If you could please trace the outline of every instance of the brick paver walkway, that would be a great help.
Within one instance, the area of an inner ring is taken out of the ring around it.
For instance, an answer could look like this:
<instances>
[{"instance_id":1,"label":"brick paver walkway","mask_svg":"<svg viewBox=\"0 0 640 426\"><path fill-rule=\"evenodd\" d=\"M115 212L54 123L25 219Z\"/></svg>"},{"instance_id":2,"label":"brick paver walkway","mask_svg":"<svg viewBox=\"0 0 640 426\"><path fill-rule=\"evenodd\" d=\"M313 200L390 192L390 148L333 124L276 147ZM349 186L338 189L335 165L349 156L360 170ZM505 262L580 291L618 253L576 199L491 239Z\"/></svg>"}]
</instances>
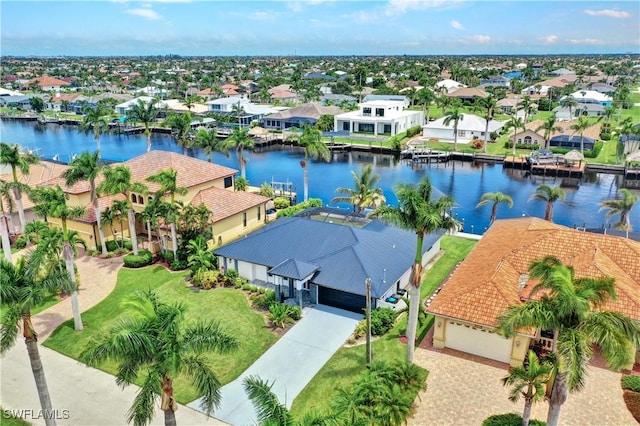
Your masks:
<instances>
[{"instance_id":1,"label":"brick paver walkway","mask_svg":"<svg viewBox=\"0 0 640 426\"><path fill-rule=\"evenodd\" d=\"M507 374L508 365L448 349L438 350L419 347L415 355L415 363L430 371L427 391L420 394L415 415L407 424L421 426L433 425L480 426L483 420L492 415L512 412L522 414L523 402L513 403L508 400L508 388L502 386L500 379ZM568 426L574 425L579 426L591 425L604 426L632 426L637 424L625 406L620 385L621 374L591 365L584 390L575 394L571 394L563 406L560 417L560 424ZM533 407L532 418L545 420L548 407L547 402L540 402Z\"/></svg>"}]
</instances>

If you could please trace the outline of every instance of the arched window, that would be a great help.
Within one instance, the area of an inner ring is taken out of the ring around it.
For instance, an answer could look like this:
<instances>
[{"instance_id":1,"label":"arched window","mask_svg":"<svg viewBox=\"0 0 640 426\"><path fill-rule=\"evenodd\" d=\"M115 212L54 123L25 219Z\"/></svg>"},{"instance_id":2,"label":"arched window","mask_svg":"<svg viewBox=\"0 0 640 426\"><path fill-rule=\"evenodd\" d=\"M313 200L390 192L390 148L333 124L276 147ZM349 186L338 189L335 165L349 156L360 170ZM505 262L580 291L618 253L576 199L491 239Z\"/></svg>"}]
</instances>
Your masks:
<instances>
[{"instance_id":1,"label":"arched window","mask_svg":"<svg viewBox=\"0 0 640 426\"><path fill-rule=\"evenodd\" d=\"M131 202L133 203L137 203L137 196L135 194L131 194Z\"/></svg>"},{"instance_id":2,"label":"arched window","mask_svg":"<svg viewBox=\"0 0 640 426\"><path fill-rule=\"evenodd\" d=\"M532 138L529 136L525 136L524 139L524 143L527 144L531 144L532 142Z\"/></svg>"}]
</instances>

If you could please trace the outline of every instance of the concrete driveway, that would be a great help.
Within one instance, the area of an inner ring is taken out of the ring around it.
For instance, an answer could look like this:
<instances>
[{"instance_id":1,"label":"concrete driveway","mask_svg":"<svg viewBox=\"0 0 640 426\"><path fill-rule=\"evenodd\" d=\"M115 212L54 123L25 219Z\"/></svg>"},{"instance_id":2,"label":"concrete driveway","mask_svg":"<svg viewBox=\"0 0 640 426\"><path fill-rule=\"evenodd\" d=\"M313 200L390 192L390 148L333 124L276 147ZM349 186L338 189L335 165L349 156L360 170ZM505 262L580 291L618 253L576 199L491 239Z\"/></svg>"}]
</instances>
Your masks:
<instances>
[{"instance_id":1,"label":"concrete driveway","mask_svg":"<svg viewBox=\"0 0 640 426\"><path fill-rule=\"evenodd\" d=\"M321 305L310 308L305 308L302 319L296 324L238 378L222 388L222 401L220 409L214 412L214 417L236 426L256 424L255 411L242 386L242 381L249 376L258 376L262 379L275 383L272 390L285 405L290 408L295 398L329 359L344 343L354 330L357 323L362 319L363 315ZM196 400L188 406L199 410L200 402Z\"/></svg>"}]
</instances>

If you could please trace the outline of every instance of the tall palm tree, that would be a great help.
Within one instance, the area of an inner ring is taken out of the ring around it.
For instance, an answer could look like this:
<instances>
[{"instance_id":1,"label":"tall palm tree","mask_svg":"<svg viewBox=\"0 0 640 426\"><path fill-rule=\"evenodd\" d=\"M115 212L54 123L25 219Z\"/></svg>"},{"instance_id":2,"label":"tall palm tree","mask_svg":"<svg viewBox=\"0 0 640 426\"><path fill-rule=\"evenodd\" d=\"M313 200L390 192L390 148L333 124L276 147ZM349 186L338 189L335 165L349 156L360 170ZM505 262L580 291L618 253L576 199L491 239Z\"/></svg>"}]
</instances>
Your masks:
<instances>
[{"instance_id":1,"label":"tall palm tree","mask_svg":"<svg viewBox=\"0 0 640 426\"><path fill-rule=\"evenodd\" d=\"M480 207L487 204L492 203L492 209L490 219L490 226L495 221L497 212L497 208L500 203L505 203L510 209L513 205L513 201L512 197L501 192L489 192L482 195L481 200L477 203L476 208Z\"/></svg>"},{"instance_id":2,"label":"tall palm tree","mask_svg":"<svg viewBox=\"0 0 640 426\"><path fill-rule=\"evenodd\" d=\"M71 293L71 298L74 321L74 329L81 332L83 329L79 305L75 270L73 261L76 250L76 243L81 242L85 244L83 240L78 240L76 232L71 232L68 228L68 221L82 217L86 214L86 208L79 206L70 207L66 204L66 195L59 186L55 188L56 192L56 197L50 206L49 217L61 219L64 242L63 249L63 253L69 278L74 287Z\"/></svg>"},{"instance_id":3,"label":"tall palm tree","mask_svg":"<svg viewBox=\"0 0 640 426\"><path fill-rule=\"evenodd\" d=\"M125 165L119 165L115 167L104 170L104 180L98 187L98 192L110 195L123 194L126 202L130 236L134 255L138 256L138 251L135 216L131 201L131 193L133 192L145 194L147 190L145 186L139 183L132 182L130 169Z\"/></svg>"},{"instance_id":4,"label":"tall palm tree","mask_svg":"<svg viewBox=\"0 0 640 426\"><path fill-rule=\"evenodd\" d=\"M215 152L219 152L224 154L228 156L228 149L225 145L224 141L217 138L217 131L215 128L210 130L202 129L198 130L195 139L195 145L199 148L203 149L204 152L207 156L208 162L212 163L212 154Z\"/></svg>"},{"instance_id":5,"label":"tall palm tree","mask_svg":"<svg viewBox=\"0 0 640 426\"><path fill-rule=\"evenodd\" d=\"M592 345L598 345L601 354L610 369L617 370L627 367L633 363L635 355L634 347L640 346L640 324L617 312L605 310L605 305L608 301L617 299L615 281L609 277L576 277L573 268L562 264L557 258L550 256L531 263L529 270L530 277L539 281L533 288L530 294L531 299L507 309L499 318L499 331L509 339L521 329L554 330L553 350L556 361L554 367L547 420L548 426L557 426L562 405L566 401L568 393L582 390L589 361L593 353Z\"/></svg>"},{"instance_id":6,"label":"tall palm tree","mask_svg":"<svg viewBox=\"0 0 640 426\"><path fill-rule=\"evenodd\" d=\"M616 228L627 232L627 238L629 232L633 230L630 219L631 217L630 213L634 206L638 201L639 197L633 194L627 189L620 189L621 198L606 199L600 202L600 211L607 210L606 216L607 220L616 215L620 216L619 221L613 224Z\"/></svg>"},{"instance_id":7,"label":"tall palm tree","mask_svg":"<svg viewBox=\"0 0 640 426\"><path fill-rule=\"evenodd\" d=\"M21 151L19 145L13 143L12 145L0 142L0 165L7 165L11 167L12 172L13 182L11 183L20 221L20 226L17 232L22 232L26 223L22 198L22 192L26 189L24 184L19 182L17 172L19 169L22 174L28 174L30 169L30 165L36 164L39 160L37 156L29 152L25 153Z\"/></svg>"},{"instance_id":8,"label":"tall palm tree","mask_svg":"<svg viewBox=\"0 0 640 426\"><path fill-rule=\"evenodd\" d=\"M117 363L116 382L122 386L128 385L138 378L142 379L142 385L128 413L128 421L137 426L149 424L153 418L157 399L160 394L160 408L164 413L165 425L175 425L177 404L174 394L173 380L183 374L191 380L201 398L201 406L209 416L221 401L220 391L221 385L214 371L203 355L213 351L225 353L237 348L237 342L234 337L223 331L217 322L210 320L201 320L196 323L186 324L184 305L179 303L171 304L163 303L153 292L141 293L137 291L126 306L131 315L117 323L103 340L95 342L81 354L80 360L91 366L98 366L107 361Z\"/></svg>"},{"instance_id":9,"label":"tall palm tree","mask_svg":"<svg viewBox=\"0 0 640 426\"><path fill-rule=\"evenodd\" d=\"M151 151L151 124L155 122L161 110L161 109L156 106L158 101L157 99L146 102L140 99L134 104L133 104L127 114L129 119L135 122L141 122L145 129L144 133L146 138L147 146L147 152Z\"/></svg>"},{"instance_id":10,"label":"tall palm tree","mask_svg":"<svg viewBox=\"0 0 640 426\"><path fill-rule=\"evenodd\" d=\"M371 165L361 166L361 173L359 174L355 171L351 171L354 183L354 188L338 187L335 192L345 195L334 197L331 201L332 204L339 203L348 203L353 205L355 213L360 213L367 208L377 208L384 204L386 200L381 188L374 186L380 181L380 175L373 173L373 169Z\"/></svg>"},{"instance_id":11,"label":"tall palm tree","mask_svg":"<svg viewBox=\"0 0 640 426\"><path fill-rule=\"evenodd\" d=\"M524 112L524 121L525 125L528 121L528 118L529 114L533 111L533 108L534 104L530 96L526 95L525 95L522 100L520 100L516 106L516 108L521 108Z\"/></svg>"},{"instance_id":12,"label":"tall palm tree","mask_svg":"<svg viewBox=\"0 0 640 426\"><path fill-rule=\"evenodd\" d=\"M238 127L242 127L241 119L242 115L246 112L243 106L239 100L238 102L233 104L232 107L232 114L236 116L237 118Z\"/></svg>"},{"instance_id":13,"label":"tall palm tree","mask_svg":"<svg viewBox=\"0 0 640 426\"><path fill-rule=\"evenodd\" d=\"M159 190L155 193L159 197L169 194L169 199L170 213L168 218L170 221L174 259L177 259L177 245L178 247L175 219L175 210L176 208L175 195L185 196L188 192L187 188L178 186L177 181L177 172L170 168L147 177L147 181L160 185Z\"/></svg>"},{"instance_id":14,"label":"tall palm tree","mask_svg":"<svg viewBox=\"0 0 640 426\"><path fill-rule=\"evenodd\" d=\"M557 186L549 186L545 184L542 184L537 187L535 192L531 195L530 200L538 200L542 201L546 203L544 219L548 221L553 222L554 205L555 202L564 200L566 195L565 191L561 187Z\"/></svg>"},{"instance_id":15,"label":"tall palm tree","mask_svg":"<svg viewBox=\"0 0 640 426\"><path fill-rule=\"evenodd\" d=\"M573 96L569 95L561 99L559 103L561 107L569 109L569 120L571 121L575 118L573 115L573 110L579 106L578 102Z\"/></svg>"},{"instance_id":16,"label":"tall palm tree","mask_svg":"<svg viewBox=\"0 0 640 426\"><path fill-rule=\"evenodd\" d=\"M515 137L519 129L525 129L524 121L515 114L508 119L504 126L506 130L513 129L514 133L513 134L512 147L513 151L512 154L515 159L516 153L516 139Z\"/></svg>"},{"instance_id":17,"label":"tall palm tree","mask_svg":"<svg viewBox=\"0 0 640 426\"><path fill-rule=\"evenodd\" d=\"M584 137L583 135L586 130L593 125L588 118L582 116L578 118L577 122L571 125L570 128L573 132L580 135L580 149L581 153L584 153Z\"/></svg>"},{"instance_id":18,"label":"tall palm tree","mask_svg":"<svg viewBox=\"0 0 640 426\"><path fill-rule=\"evenodd\" d=\"M498 100L492 95L490 95L485 98L480 97L476 97L474 103L477 107L482 109L484 112L483 118L485 119L484 143L483 150L486 154L489 135L489 125L491 120L493 120L495 112L498 108Z\"/></svg>"},{"instance_id":19,"label":"tall palm tree","mask_svg":"<svg viewBox=\"0 0 640 426\"><path fill-rule=\"evenodd\" d=\"M10 262L12 260L9 231L9 218L13 211L14 206L14 202L11 196L11 189L10 185L3 181L0 181L0 234L4 255L4 259ZM7 211L4 210L6 205Z\"/></svg>"},{"instance_id":20,"label":"tall palm tree","mask_svg":"<svg viewBox=\"0 0 640 426\"><path fill-rule=\"evenodd\" d=\"M421 302L420 293L420 288L422 281L422 254L423 242L426 235L439 229L452 230L457 228L458 224L447 212L455 205L454 199L446 194L436 200L432 199L433 189L428 176L424 176L420 181L417 187L409 184L397 184L394 191L398 200L398 207L384 205L378 208L372 213L372 217L378 218L385 222L393 224L401 228L415 232L417 240L415 257L411 275L410 304L407 328L407 362L413 362L419 307Z\"/></svg>"},{"instance_id":21,"label":"tall palm tree","mask_svg":"<svg viewBox=\"0 0 640 426\"><path fill-rule=\"evenodd\" d=\"M238 158L240 165L241 177L246 179L246 165L247 161L244 155L244 149L252 149L254 146L254 141L248 134L248 128L235 127L232 131L229 137L225 141L224 148L235 148L238 154Z\"/></svg>"},{"instance_id":22,"label":"tall palm tree","mask_svg":"<svg viewBox=\"0 0 640 426\"><path fill-rule=\"evenodd\" d=\"M3 304L0 323L0 353L4 354L15 344L20 327L25 341L32 371L35 381L42 410L46 413L52 413L53 409L47 384L43 365L40 356L37 341L37 333L33 326L31 312L36 306L40 305L51 292L59 290L69 291L70 285L67 274L60 269L45 271L41 268L42 253L31 253L18 259L15 265L6 259L0 259L0 294ZM57 423L52 416L43 416L46 426L53 426Z\"/></svg>"},{"instance_id":23,"label":"tall palm tree","mask_svg":"<svg viewBox=\"0 0 640 426\"><path fill-rule=\"evenodd\" d=\"M179 113L170 112L166 119L165 124L171 128L173 136L176 141L183 149L183 154L187 155L188 153L187 149L191 147L190 137L192 130L191 126L192 118L191 114L189 112Z\"/></svg>"},{"instance_id":24,"label":"tall palm tree","mask_svg":"<svg viewBox=\"0 0 640 426\"><path fill-rule=\"evenodd\" d=\"M84 114L82 122L80 123L79 130L85 134L92 132L96 146L98 160L100 157L101 149L100 138L103 133L110 132L109 122L111 117L111 112L105 108L98 106L94 107L86 106L82 109Z\"/></svg>"},{"instance_id":25,"label":"tall palm tree","mask_svg":"<svg viewBox=\"0 0 640 426\"><path fill-rule=\"evenodd\" d=\"M443 124L447 126L453 122L454 144L454 151L457 151L458 127L459 122L464 120L464 115L457 106L453 109L446 112Z\"/></svg>"},{"instance_id":26,"label":"tall palm tree","mask_svg":"<svg viewBox=\"0 0 640 426\"><path fill-rule=\"evenodd\" d=\"M536 354L531 349L528 353L525 365L511 368L508 375L501 380L504 386L512 386L509 398L512 402L518 402L521 396L525 401L522 419L522 426L528 426L530 421L532 407L533 403L542 400L545 396L545 388L548 381L550 380L553 366L546 362L540 362Z\"/></svg>"},{"instance_id":27,"label":"tall palm tree","mask_svg":"<svg viewBox=\"0 0 640 426\"><path fill-rule=\"evenodd\" d=\"M100 157L99 150L93 153L84 152L73 159L69 164L69 168L64 172L62 176L65 180L66 186L71 186L80 181L88 181L90 188L90 196L98 228L102 254L106 255L107 251L104 231L102 227L100 206L98 201L99 195L96 189L96 181L105 169L104 165L100 163Z\"/></svg>"},{"instance_id":28,"label":"tall palm tree","mask_svg":"<svg viewBox=\"0 0 640 426\"><path fill-rule=\"evenodd\" d=\"M540 126L536 128L536 132L541 131L539 130L544 130L544 134L545 142L544 148L546 149L549 147L550 139L553 134L562 130L562 127L557 125L557 118L555 113L553 113L547 117L547 118Z\"/></svg>"},{"instance_id":29,"label":"tall palm tree","mask_svg":"<svg viewBox=\"0 0 640 426\"><path fill-rule=\"evenodd\" d=\"M304 147L304 159L301 163L304 174L304 201L308 201L309 175L309 158L318 159L325 161L329 161L331 158L330 152L325 143L323 142L321 137L322 133L305 123L302 130L302 134L299 140L299 146Z\"/></svg>"}]
</instances>

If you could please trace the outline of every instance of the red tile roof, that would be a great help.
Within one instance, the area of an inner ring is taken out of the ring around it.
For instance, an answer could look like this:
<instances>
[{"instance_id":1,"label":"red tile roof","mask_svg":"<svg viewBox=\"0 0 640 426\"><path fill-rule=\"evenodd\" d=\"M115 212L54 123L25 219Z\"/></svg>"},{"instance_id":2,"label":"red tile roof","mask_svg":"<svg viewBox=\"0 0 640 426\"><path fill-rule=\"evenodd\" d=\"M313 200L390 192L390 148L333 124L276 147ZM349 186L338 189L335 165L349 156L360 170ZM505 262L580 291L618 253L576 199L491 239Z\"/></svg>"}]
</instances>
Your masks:
<instances>
[{"instance_id":1,"label":"red tile roof","mask_svg":"<svg viewBox=\"0 0 640 426\"><path fill-rule=\"evenodd\" d=\"M640 243L624 238L579 231L536 218L518 218L520 219L498 220L492 225L472 251L453 274L428 308L429 313L445 316L487 326L497 326L497 319L506 308L520 303L527 298L535 282L529 280L520 292L519 285L520 276L528 273L529 263L549 255L556 256L562 263L573 267L577 277L613 277L616 281L618 298L607 303L603 309L616 311L640 321Z\"/></svg>"},{"instance_id":2,"label":"red tile roof","mask_svg":"<svg viewBox=\"0 0 640 426\"><path fill-rule=\"evenodd\" d=\"M71 83L46 75L30 80L26 84L28 87L31 83L36 82L41 86L67 86Z\"/></svg>"},{"instance_id":3,"label":"red tile roof","mask_svg":"<svg viewBox=\"0 0 640 426\"><path fill-rule=\"evenodd\" d=\"M270 199L257 194L240 191L234 191L217 188L212 187L201 191L193 198L190 204L197 206L203 204L213 213L212 220L214 223L244 211L250 208L265 204ZM266 214L263 210L262 215Z\"/></svg>"}]
</instances>

